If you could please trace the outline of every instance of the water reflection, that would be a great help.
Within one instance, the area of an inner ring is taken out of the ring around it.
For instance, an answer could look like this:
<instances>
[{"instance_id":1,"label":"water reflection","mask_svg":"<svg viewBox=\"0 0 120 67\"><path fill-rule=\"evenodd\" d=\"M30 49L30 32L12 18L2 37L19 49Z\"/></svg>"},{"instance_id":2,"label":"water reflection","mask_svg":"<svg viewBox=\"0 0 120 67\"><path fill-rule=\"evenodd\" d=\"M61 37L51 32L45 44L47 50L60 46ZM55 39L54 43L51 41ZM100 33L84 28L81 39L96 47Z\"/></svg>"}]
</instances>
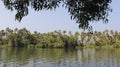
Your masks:
<instances>
[{"instance_id":1,"label":"water reflection","mask_svg":"<svg viewBox=\"0 0 120 67\"><path fill-rule=\"evenodd\" d=\"M62 49L45 49L35 48L37 49L31 48L30 49L24 48L0 48L0 67L120 67L120 49L100 49L96 48L96 49L91 48L81 49L83 48L73 50L71 49L66 49L68 50Z\"/></svg>"}]
</instances>

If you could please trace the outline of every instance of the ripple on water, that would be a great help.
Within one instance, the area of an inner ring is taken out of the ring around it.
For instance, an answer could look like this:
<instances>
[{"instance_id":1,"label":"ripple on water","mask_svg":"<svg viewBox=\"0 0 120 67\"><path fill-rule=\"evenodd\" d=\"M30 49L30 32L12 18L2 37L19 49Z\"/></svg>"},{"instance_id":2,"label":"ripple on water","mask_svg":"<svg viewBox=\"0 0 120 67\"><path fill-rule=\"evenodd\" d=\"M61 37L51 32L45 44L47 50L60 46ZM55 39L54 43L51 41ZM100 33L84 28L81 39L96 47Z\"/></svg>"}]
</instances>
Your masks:
<instances>
[{"instance_id":1,"label":"ripple on water","mask_svg":"<svg viewBox=\"0 0 120 67\"><path fill-rule=\"evenodd\" d=\"M91 49L84 49L72 50L56 49L16 49L14 50L9 48L9 50L7 49L1 49L0 54L0 67L120 67L120 49L93 49L95 48Z\"/></svg>"}]
</instances>

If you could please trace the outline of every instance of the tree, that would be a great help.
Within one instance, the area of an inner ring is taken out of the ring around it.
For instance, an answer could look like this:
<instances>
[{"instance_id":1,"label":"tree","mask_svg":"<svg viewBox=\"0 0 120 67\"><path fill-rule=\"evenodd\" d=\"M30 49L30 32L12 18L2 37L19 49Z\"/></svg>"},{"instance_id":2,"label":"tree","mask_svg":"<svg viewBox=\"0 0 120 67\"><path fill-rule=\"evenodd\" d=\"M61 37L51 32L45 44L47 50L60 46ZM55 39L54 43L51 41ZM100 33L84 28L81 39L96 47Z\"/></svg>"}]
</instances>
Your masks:
<instances>
[{"instance_id":1,"label":"tree","mask_svg":"<svg viewBox=\"0 0 120 67\"><path fill-rule=\"evenodd\" d=\"M71 16L72 21L73 20L76 20L77 23L79 23L79 27L83 29L91 29L92 27L89 23L94 21L98 21L103 20L103 22L107 23L105 22L108 22L108 19L107 18L110 11L111 13L111 10L109 6L109 4L110 4L112 0L2 0L7 9L13 11L11 10L16 10L17 12L15 16L15 17L18 21L22 21L21 20L23 17L28 15L29 11L28 7L31 6L35 11L48 10L56 9L58 7L62 4L64 8L65 7L68 11L68 12Z\"/></svg>"}]
</instances>

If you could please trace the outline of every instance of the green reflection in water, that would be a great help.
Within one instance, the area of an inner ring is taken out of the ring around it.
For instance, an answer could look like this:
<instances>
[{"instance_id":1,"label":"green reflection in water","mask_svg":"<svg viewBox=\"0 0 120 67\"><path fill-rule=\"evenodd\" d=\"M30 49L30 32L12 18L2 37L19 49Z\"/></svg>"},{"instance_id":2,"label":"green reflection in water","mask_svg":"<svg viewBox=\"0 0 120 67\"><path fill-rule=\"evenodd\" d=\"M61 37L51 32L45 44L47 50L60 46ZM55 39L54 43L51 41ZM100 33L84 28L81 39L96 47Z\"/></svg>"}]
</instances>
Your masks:
<instances>
[{"instance_id":1,"label":"green reflection in water","mask_svg":"<svg viewBox=\"0 0 120 67\"><path fill-rule=\"evenodd\" d=\"M82 49L84 48L76 49L48 49L32 48L0 48L0 67L120 67L120 49L111 49L95 48L97 49L91 48L86 48Z\"/></svg>"}]
</instances>

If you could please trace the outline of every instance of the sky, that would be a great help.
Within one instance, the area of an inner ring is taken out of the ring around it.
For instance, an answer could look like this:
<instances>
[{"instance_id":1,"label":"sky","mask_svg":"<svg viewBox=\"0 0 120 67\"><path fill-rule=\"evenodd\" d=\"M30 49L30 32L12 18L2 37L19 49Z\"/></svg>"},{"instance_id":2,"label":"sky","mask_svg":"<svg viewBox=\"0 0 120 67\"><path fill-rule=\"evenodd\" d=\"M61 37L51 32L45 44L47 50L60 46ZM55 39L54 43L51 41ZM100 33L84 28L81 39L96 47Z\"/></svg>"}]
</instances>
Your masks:
<instances>
[{"instance_id":1,"label":"sky","mask_svg":"<svg viewBox=\"0 0 120 67\"><path fill-rule=\"evenodd\" d=\"M75 32L77 31L79 32L84 30L80 29L79 30L78 24L74 22L76 21L70 19L70 16L66 9L62 8L61 7L56 9L57 10L47 11L41 11L37 12L31 9L29 11L29 15L23 18L21 22L16 21L15 18L15 14L16 12L14 11L12 12L6 9L1 0L0 2L0 30L5 29L8 27L12 29L16 28L21 29L21 28L25 28L31 31L32 32L37 31L43 33L49 32L57 30L63 30ZM92 23L93 29L93 31L97 30L98 31L104 31L106 29L111 30L115 30L120 31L120 6L119 8L120 4L120 0L112 0L112 4L111 2L110 6L113 10L109 15L108 20L109 18L109 23L105 24L100 21L96 22L97 23Z\"/></svg>"}]
</instances>

